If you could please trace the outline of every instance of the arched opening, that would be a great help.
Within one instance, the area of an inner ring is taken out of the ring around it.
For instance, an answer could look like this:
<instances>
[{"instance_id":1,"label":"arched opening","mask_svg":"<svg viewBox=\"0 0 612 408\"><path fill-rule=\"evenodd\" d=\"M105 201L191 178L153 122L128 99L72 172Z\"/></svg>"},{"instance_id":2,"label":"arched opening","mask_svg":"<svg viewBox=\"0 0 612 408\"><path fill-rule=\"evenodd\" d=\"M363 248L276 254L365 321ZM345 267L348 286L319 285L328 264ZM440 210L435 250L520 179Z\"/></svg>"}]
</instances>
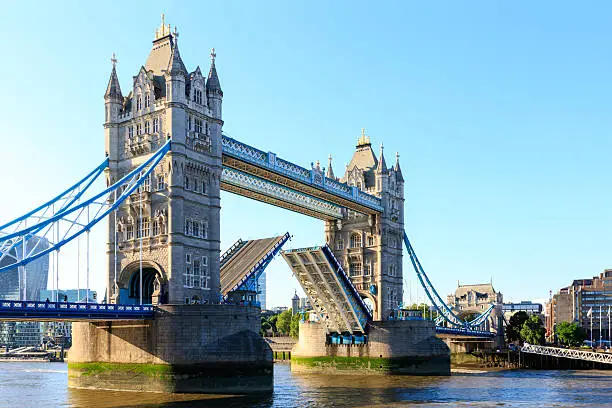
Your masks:
<instances>
[{"instance_id":1,"label":"arched opening","mask_svg":"<svg viewBox=\"0 0 612 408\"><path fill-rule=\"evenodd\" d=\"M364 297L362 298L366 306L369 310L371 315L374 316L375 305L372 299L368 297Z\"/></svg>"},{"instance_id":2,"label":"arched opening","mask_svg":"<svg viewBox=\"0 0 612 408\"><path fill-rule=\"evenodd\" d=\"M158 273L154 268L142 268L142 304L151 304L154 291L155 291L155 280ZM129 282L128 302L126 303L132 304L132 303L136 304L140 303L140 270L138 269L133 272Z\"/></svg>"}]
</instances>

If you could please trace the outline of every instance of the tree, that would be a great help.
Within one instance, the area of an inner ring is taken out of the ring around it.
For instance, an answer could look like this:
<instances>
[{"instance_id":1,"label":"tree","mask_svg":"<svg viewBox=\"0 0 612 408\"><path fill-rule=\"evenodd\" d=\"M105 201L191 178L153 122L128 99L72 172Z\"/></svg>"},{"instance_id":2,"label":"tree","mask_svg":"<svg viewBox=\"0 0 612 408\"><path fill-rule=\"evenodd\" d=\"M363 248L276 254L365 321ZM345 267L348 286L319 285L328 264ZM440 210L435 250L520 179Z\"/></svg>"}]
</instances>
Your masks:
<instances>
[{"instance_id":1,"label":"tree","mask_svg":"<svg viewBox=\"0 0 612 408\"><path fill-rule=\"evenodd\" d=\"M299 324L301 317L301 313L297 313L292 316L292 317L290 325L290 336L297 339L299 336Z\"/></svg>"},{"instance_id":2,"label":"tree","mask_svg":"<svg viewBox=\"0 0 612 408\"><path fill-rule=\"evenodd\" d=\"M542 323L541 319L537 316L531 316L524 322L520 332L521 339L525 342L531 344L540 345L544 343L545 335L545 330Z\"/></svg>"},{"instance_id":3,"label":"tree","mask_svg":"<svg viewBox=\"0 0 612 408\"><path fill-rule=\"evenodd\" d=\"M279 334L288 335L290 334L291 322L292 318L292 314L291 310L286 310L279 314L276 322L276 326Z\"/></svg>"},{"instance_id":4,"label":"tree","mask_svg":"<svg viewBox=\"0 0 612 408\"><path fill-rule=\"evenodd\" d=\"M506 334L508 343L521 340L520 332L523 326L524 322L530 318L525 311L519 311L510 317L509 321L506 328Z\"/></svg>"},{"instance_id":5,"label":"tree","mask_svg":"<svg viewBox=\"0 0 612 408\"><path fill-rule=\"evenodd\" d=\"M555 333L560 343L569 346L577 346L581 345L587 336L586 331L576 323L562 322L557 324L555 328Z\"/></svg>"}]
</instances>

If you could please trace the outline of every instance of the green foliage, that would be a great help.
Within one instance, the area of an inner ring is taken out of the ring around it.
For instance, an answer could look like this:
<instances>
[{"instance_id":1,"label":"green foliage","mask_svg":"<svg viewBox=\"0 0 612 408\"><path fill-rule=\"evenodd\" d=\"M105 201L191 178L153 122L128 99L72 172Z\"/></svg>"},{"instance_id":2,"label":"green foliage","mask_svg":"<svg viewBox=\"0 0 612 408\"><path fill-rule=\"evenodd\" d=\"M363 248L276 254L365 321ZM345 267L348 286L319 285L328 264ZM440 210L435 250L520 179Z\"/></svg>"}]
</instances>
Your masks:
<instances>
[{"instance_id":1,"label":"green foliage","mask_svg":"<svg viewBox=\"0 0 612 408\"><path fill-rule=\"evenodd\" d=\"M544 343L545 335L545 330L542 323L541 319L537 316L531 316L524 322L522 327L520 331L520 335L522 340L530 344L540 345Z\"/></svg>"},{"instance_id":2,"label":"green foliage","mask_svg":"<svg viewBox=\"0 0 612 408\"><path fill-rule=\"evenodd\" d=\"M587 337L586 331L576 323L562 322L557 324L555 328L555 332L560 343L569 346L580 346Z\"/></svg>"},{"instance_id":3,"label":"green foliage","mask_svg":"<svg viewBox=\"0 0 612 408\"><path fill-rule=\"evenodd\" d=\"M510 317L506 330L507 341L510 343L516 341L521 341L521 335L520 333L524 323L530 318L525 311L519 311Z\"/></svg>"},{"instance_id":4,"label":"green foliage","mask_svg":"<svg viewBox=\"0 0 612 408\"><path fill-rule=\"evenodd\" d=\"M296 339L299 337L299 324L301 317L301 313L297 313L292 316L290 327L290 336Z\"/></svg>"},{"instance_id":5,"label":"green foliage","mask_svg":"<svg viewBox=\"0 0 612 408\"><path fill-rule=\"evenodd\" d=\"M278 315L276 322L276 327L279 334L286 335L290 335L291 326L292 314L291 310L286 310Z\"/></svg>"}]
</instances>

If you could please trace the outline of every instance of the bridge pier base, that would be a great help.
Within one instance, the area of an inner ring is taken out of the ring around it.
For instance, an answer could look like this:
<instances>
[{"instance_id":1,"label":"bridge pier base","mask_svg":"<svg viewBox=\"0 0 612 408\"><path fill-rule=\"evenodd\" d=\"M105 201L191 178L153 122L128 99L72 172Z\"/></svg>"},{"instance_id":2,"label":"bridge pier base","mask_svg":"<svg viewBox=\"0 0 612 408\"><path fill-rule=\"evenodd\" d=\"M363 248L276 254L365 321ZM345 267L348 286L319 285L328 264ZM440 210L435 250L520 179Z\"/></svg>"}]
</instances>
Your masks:
<instances>
[{"instance_id":1,"label":"bridge pier base","mask_svg":"<svg viewBox=\"0 0 612 408\"><path fill-rule=\"evenodd\" d=\"M129 391L207 393L238 393L271 392L273 388L272 367L272 350L258 334L260 323L260 308L234 305L164 305L156 308L154 320L132 321L111 321L73 324L73 341L68 364L69 387Z\"/></svg>"},{"instance_id":2,"label":"bridge pier base","mask_svg":"<svg viewBox=\"0 0 612 408\"><path fill-rule=\"evenodd\" d=\"M443 341L437 338L433 322L422 320L412 321L376 321L368 323L368 336L366 344L327 344L326 339L326 329L324 325L312 322L300 323L299 341L292 350L291 369L295 372L317 372L331 374L372 374L376 375L395 374L418 375L450 375L450 356L449 349Z\"/></svg>"}]
</instances>

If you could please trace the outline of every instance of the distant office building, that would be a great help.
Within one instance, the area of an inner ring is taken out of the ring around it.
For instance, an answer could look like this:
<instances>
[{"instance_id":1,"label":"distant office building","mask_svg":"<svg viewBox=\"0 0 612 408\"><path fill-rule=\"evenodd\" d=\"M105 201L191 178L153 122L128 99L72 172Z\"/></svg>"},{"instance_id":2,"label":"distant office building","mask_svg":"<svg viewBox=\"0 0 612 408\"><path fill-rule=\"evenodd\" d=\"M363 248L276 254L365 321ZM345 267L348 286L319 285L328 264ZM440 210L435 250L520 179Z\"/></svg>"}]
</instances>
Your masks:
<instances>
[{"instance_id":1,"label":"distant office building","mask_svg":"<svg viewBox=\"0 0 612 408\"><path fill-rule=\"evenodd\" d=\"M604 338L609 341L609 327L608 312L612 305L612 269L607 269L591 279L575 279L572 284L559 290L552 298L549 308L550 317L547 329L552 332L555 325L561 322L576 322L589 332L592 322L594 339Z\"/></svg>"},{"instance_id":2,"label":"distant office building","mask_svg":"<svg viewBox=\"0 0 612 408\"><path fill-rule=\"evenodd\" d=\"M42 340L41 325L37 322L6 322L2 321L0 324L0 346L13 348L27 346L35 346L40 344ZM27 264L25 268L25 278L26 300L35 300L39 299L41 290L47 287L49 268L49 254ZM22 297L20 293L20 280L18 268L14 268L0 273L0 300L20 300ZM28 241L27 250L31 250L36 246L40 249L45 249L49 247L49 243L46 238L38 237L33 237ZM17 245L14 250L12 255L21 258L19 255L23 249L22 245ZM0 262L0 266L4 266L15 261L5 256Z\"/></svg>"},{"instance_id":3,"label":"distant office building","mask_svg":"<svg viewBox=\"0 0 612 408\"><path fill-rule=\"evenodd\" d=\"M522 311L530 315L542 315L543 309L543 305L538 303L534 303L530 301L522 301L519 303L504 303L502 307L503 312L505 317L508 318L517 312Z\"/></svg>"},{"instance_id":4,"label":"distant office building","mask_svg":"<svg viewBox=\"0 0 612 408\"><path fill-rule=\"evenodd\" d=\"M265 269L257 281L257 294L256 298L259 303L262 310L266 309L266 272Z\"/></svg>"},{"instance_id":5,"label":"distant office building","mask_svg":"<svg viewBox=\"0 0 612 408\"><path fill-rule=\"evenodd\" d=\"M64 290L60 289L59 291L45 290L40 291L40 301L44 301L54 299L57 292L57 299L61 302L65 301L66 302L97 303L97 292L92 290L89 291L89 300L87 300L87 289L70 289ZM70 344L72 336L71 322L61 321L56 322L46 322L40 323L42 334L46 339L51 339L56 343L62 343L66 345Z\"/></svg>"},{"instance_id":6,"label":"distant office building","mask_svg":"<svg viewBox=\"0 0 612 408\"><path fill-rule=\"evenodd\" d=\"M27 300L35 300L39 298L39 291L47 287L49 268L49 255L47 255L27 264L25 268L26 272L25 281ZM18 268L14 268L0 273L0 299L5 300L20 300L20 292L19 288L20 280ZM27 244L27 250L31 250L36 246L40 249L45 249L49 247L49 243L46 238L38 237L32 237ZM14 249L12 254L5 255L0 261L0 268L14 262L14 260L11 255L21 258L22 245L18 244Z\"/></svg>"}]
</instances>

